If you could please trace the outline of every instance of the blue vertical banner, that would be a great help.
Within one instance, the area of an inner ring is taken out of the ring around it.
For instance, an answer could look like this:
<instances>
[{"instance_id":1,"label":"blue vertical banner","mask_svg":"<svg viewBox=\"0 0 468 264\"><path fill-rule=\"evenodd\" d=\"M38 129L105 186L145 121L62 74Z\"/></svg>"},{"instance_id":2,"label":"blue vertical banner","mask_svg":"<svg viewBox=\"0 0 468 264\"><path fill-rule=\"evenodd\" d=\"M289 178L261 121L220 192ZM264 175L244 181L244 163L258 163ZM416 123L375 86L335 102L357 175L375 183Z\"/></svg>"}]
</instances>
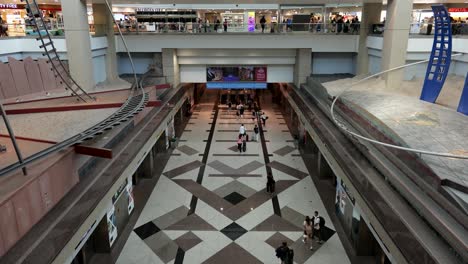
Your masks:
<instances>
[{"instance_id":1,"label":"blue vertical banner","mask_svg":"<svg viewBox=\"0 0 468 264\"><path fill-rule=\"evenodd\" d=\"M421 95L420 99L429 102L434 103L438 97L448 74L451 61L452 45L452 33L450 16L445 6L441 5L433 5L432 8L434 15L435 31L433 45Z\"/></svg>"},{"instance_id":2,"label":"blue vertical banner","mask_svg":"<svg viewBox=\"0 0 468 264\"><path fill-rule=\"evenodd\" d=\"M459 104L457 111L466 115L468 115L468 72L467 75L464 86Z\"/></svg>"}]
</instances>

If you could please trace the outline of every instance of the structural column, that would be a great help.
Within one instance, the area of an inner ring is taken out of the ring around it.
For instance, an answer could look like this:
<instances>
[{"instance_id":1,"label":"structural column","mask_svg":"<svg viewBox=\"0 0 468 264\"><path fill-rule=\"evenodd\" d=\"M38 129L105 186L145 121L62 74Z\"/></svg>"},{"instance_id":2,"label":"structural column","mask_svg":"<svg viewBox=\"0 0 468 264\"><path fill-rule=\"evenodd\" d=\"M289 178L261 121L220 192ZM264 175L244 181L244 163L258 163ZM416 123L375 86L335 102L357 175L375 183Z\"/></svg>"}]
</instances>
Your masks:
<instances>
[{"instance_id":1,"label":"structural column","mask_svg":"<svg viewBox=\"0 0 468 264\"><path fill-rule=\"evenodd\" d=\"M357 75L361 75L369 73L369 57L367 43L367 38L372 28L372 25L380 22L380 18L382 9L382 3L365 3L363 6L360 26L359 37L359 48L357 62Z\"/></svg>"},{"instance_id":2,"label":"structural column","mask_svg":"<svg viewBox=\"0 0 468 264\"><path fill-rule=\"evenodd\" d=\"M93 72L93 66L90 37L86 4L86 2L79 0L75 0L73 1L61 1L63 15L64 17L64 24L66 40L67 53L69 69L73 78L83 89L88 90L94 89L95 83Z\"/></svg>"},{"instance_id":3,"label":"structural column","mask_svg":"<svg viewBox=\"0 0 468 264\"><path fill-rule=\"evenodd\" d=\"M312 51L311 49L303 48L299 49L297 49L296 54L295 62L294 77L294 84L299 88L301 84L306 83L307 79L310 75L311 73Z\"/></svg>"},{"instance_id":4,"label":"structural column","mask_svg":"<svg viewBox=\"0 0 468 264\"><path fill-rule=\"evenodd\" d=\"M119 77L117 69L117 63L116 44L114 30L114 21L112 15L110 13L106 4L92 4L95 29L95 36L106 36L107 38L106 66L107 83L124 82Z\"/></svg>"},{"instance_id":5,"label":"structural column","mask_svg":"<svg viewBox=\"0 0 468 264\"><path fill-rule=\"evenodd\" d=\"M406 58L408 43L412 9L413 5L413 0L407 0L403 1L399 0L388 0L387 5L387 14L384 34L382 54L382 60L381 69L383 71L404 65L406 62ZM398 70L382 75L386 82L387 89L395 89L400 86L403 80L404 70Z\"/></svg>"},{"instance_id":6,"label":"structural column","mask_svg":"<svg viewBox=\"0 0 468 264\"><path fill-rule=\"evenodd\" d=\"M163 73L165 77L166 75L167 80L171 85L172 83L174 87L178 85L180 82L180 74L178 61L177 54L177 50L171 48L167 49L163 48L162 51L162 55Z\"/></svg>"}]
</instances>

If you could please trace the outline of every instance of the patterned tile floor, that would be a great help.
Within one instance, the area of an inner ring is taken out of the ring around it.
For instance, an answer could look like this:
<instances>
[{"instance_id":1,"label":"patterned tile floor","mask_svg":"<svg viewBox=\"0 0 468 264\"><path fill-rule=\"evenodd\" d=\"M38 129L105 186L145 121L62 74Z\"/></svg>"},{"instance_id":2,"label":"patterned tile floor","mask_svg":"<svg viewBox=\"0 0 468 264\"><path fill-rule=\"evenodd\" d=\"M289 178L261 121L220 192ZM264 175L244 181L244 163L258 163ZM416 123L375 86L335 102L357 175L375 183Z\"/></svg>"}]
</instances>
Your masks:
<instances>
[{"instance_id":1,"label":"patterned tile floor","mask_svg":"<svg viewBox=\"0 0 468 264\"><path fill-rule=\"evenodd\" d=\"M182 137L178 148L167 164L161 177L137 222L117 261L118 264L148 263L279 263L274 251L284 240L295 250L295 263L336 263L345 264L350 262L326 212L302 159L293 145L293 141L282 116L268 104L262 102L262 106L269 117L265 131L258 142L248 142L246 154L239 154L235 148L237 132L241 122L245 123L248 130L252 130L253 126L251 116L246 116L244 120L236 120L233 112L228 112L223 104L217 109L213 103L216 95L208 93L190 121ZM315 249L311 252L302 242L302 223L305 215L312 215L314 210L318 210L326 220L326 242L322 245L314 244ZM266 194L266 171L271 171L277 183L275 195Z\"/></svg>"}]
</instances>

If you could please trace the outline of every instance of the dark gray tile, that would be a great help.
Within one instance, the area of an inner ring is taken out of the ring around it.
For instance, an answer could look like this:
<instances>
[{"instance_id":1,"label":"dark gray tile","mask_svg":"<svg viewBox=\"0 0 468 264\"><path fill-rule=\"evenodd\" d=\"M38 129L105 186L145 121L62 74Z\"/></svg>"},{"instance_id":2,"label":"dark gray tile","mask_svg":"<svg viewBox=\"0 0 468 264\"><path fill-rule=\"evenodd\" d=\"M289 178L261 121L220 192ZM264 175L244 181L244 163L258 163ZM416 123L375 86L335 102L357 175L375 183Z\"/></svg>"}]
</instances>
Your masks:
<instances>
[{"instance_id":1,"label":"dark gray tile","mask_svg":"<svg viewBox=\"0 0 468 264\"><path fill-rule=\"evenodd\" d=\"M200 151L198 151L187 145L181 145L183 146L179 146L177 149L187 155L190 156L198 153Z\"/></svg>"},{"instance_id":2,"label":"dark gray tile","mask_svg":"<svg viewBox=\"0 0 468 264\"><path fill-rule=\"evenodd\" d=\"M164 172L163 175L167 176L167 177L172 179L173 178L183 174L187 172L198 168L204 164L198 160L195 160L195 161L188 163L179 167L173 169L169 171Z\"/></svg>"},{"instance_id":3,"label":"dark gray tile","mask_svg":"<svg viewBox=\"0 0 468 264\"><path fill-rule=\"evenodd\" d=\"M220 212L222 212L232 207L232 204L226 201L222 198L217 195L196 182L192 180L174 180L175 184L176 183L188 191L201 200Z\"/></svg>"},{"instance_id":4,"label":"dark gray tile","mask_svg":"<svg viewBox=\"0 0 468 264\"><path fill-rule=\"evenodd\" d=\"M213 191L215 193L221 197L223 197L235 191L244 196L245 197L249 197L254 194L258 192L257 191L249 186L236 180L234 180L220 187Z\"/></svg>"},{"instance_id":5,"label":"dark gray tile","mask_svg":"<svg viewBox=\"0 0 468 264\"><path fill-rule=\"evenodd\" d=\"M305 220L305 216L298 212L294 210L287 206L281 209L281 214L282 218L283 218L295 225L301 228L302 228L304 220Z\"/></svg>"},{"instance_id":6,"label":"dark gray tile","mask_svg":"<svg viewBox=\"0 0 468 264\"><path fill-rule=\"evenodd\" d=\"M236 192L232 192L232 193L224 197L225 200L235 205L246 199L245 197L240 194Z\"/></svg>"},{"instance_id":7,"label":"dark gray tile","mask_svg":"<svg viewBox=\"0 0 468 264\"><path fill-rule=\"evenodd\" d=\"M268 166L275 169L290 175L298 179L302 179L309 175L308 174L296 169L291 167L287 165L277 161L272 161L274 162L270 162L267 166Z\"/></svg>"},{"instance_id":8,"label":"dark gray tile","mask_svg":"<svg viewBox=\"0 0 468 264\"><path fill-rule=\"evenodd\" d=\"M237 264L241 263L250 264L261 264L263 263L247 251L237 244L233 242L227 246L205 261L204 260L203 264L217 264L221 263L226 264ZM238 261L242 259L242 262Z\"/></svg>"},{"instance_id":9,"label":"dark gray tile","mask_svg":"<svg viewBox=\"0 0 468 264\"><path fill-rule=\"evenodd\" d=\"M161 230L151 221L144 224L139 227L134 229L134 232L143 240L159 232Z\"/></svg>"},{"instance_id":10,"label":"dark gray tile","mask_svg":"<svg viewBox=\"0 0 468 264\"><path fill-rule=\"evenodd\" d=\"M271 246L276 249L277 248L282 245L282 242L286 242L289 247L291 245L295 242L279 232L277 232L274 234L265 241L265 242Z\"/></svg>"},{"instance_id":11,"label":"dark gray tile","mask_svg":"<svg viewBox=\"0 0 468 264\"><path fill-rule=\"evenodd\" d=\"M190 232L187 233L178 238L174 241L184 252L186 252L197 245L203 241L200 238L190 231Z\"/></svg>"},{"instance_id":12,"label":"dark gray tile","mask_svg":"<svg viewBox=\"0 0 468 264\"><path fill-rule=\"evenodd\" d=\"M186 206L181 206L177 208L164 215L159 217L152 221L154 223L161 229L164 229L173 224L185 218L186 217L189 210Z\"/></svg>"},{"instance_id":13,"label":"dark gray tile","mask_svg":"<svg viewBox=\"0 0 468 264\"><path fill-rule=\"evenodd\" d=\"M302 228L295 225L277 215L272 215L261 223L255 227L250 231L302 231Z\"/></svg>"},{"instance_id":14,"label":"dark gray tile","mask_svg":"<svg viewBox=\"0 0 468 264\"><path fill-rule=\"evenodd\" d=\"M287 145L288 146L285 146L273 152L274 153L281 156L284 156L297 149L291 146Z\"/></svg>"},{"instance_id":15,"label":"dark gray tile","mask_svg":"<svg viewBox=\"0 0 468 264\"><path fill-rule=\"evenodd\" d=\"M192 214L166 228L166 230L187 230L206 231L213 231L218 230L196 214Z\"/></svg>"},{"instance_id":16,"label":"dark gray tile","mask_svg":"<svg viewBox=\"0 0 468 264\"><path fill-rule=\"evenodd\" d=\"M262 175L260 174L210 174L207 176L212 177L231 177L235 179L245 177L262 177Z\"/></svg>"},{"instance_id":17,"label":"dark gray tile","mask_svg":"<svg viewBox=\"0 0 468 264\"><path fill-rule=\"evenodd\" d=\"M263 164L257 161L253 161L246 164L236 169L235 169L228 165L218 160L215 160L207 165L215 169L224 174L247 174L259 168L263 167Z\"/></svg>"},{"instance_id":18,"label":"dark gray tile","mask_svg":"<svg viewBox=\"0 0 468 264\"><path fill-rule=\"evenodd\" d=\"M242 217L246 214L250 212L251 210L256 208L272 198L272 196L266 192L266 187L260 191L249 197L235 206L223 211L224 214L232 220L235 221ZM279 194L297 182L296 180L280 180L276 182L276 191L273 197Z\"/></svg>"},{"instance_id":19,"label":"dark gray tile","mask_svg":"<svg viewBox=\"0 0 468 264\"><path fill-rule=\"evenodd\" d=\"M178 245L173 241L165 234L162 232L159 233L154 235L150 237L145 240L144 241L153 252L165 263L169 262L174 259L177 253L178 247Z\"/></svg>"},{"instance_id":20,"label":"dark gray tile","mask_svg":"<svg viewBox=\"0 0 468 264\"><path fill-rule=\"evenodd\" d=\"M248 232L247 230L238 224L234 222L233 223L227 226L221 230L219 231L234 241L243 235Z\"/></svg>"},{"instance_id":21,"label":"dark gray tile","mask_svg":"<svg viewBox=\"0 0 468 264\"><path fill-rule=\"evenodd\" d=\"M227 157L232 156L230 157L241 156L250 156L254 157L253 156L257 157L260 155L258 154L249 154L239 153L237 154L213 154L213 156L218 156Z\"/></svg>"}]
</instances>

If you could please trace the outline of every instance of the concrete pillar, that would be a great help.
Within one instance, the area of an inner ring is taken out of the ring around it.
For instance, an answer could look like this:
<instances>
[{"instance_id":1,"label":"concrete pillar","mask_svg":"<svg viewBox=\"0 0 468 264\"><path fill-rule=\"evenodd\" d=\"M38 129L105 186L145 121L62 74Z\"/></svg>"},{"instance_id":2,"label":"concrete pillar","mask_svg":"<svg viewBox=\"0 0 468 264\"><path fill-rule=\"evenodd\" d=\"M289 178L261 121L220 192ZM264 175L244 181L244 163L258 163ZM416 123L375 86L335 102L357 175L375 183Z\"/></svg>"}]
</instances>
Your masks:
<instances>
[{"instance_id":1,"label":"concrete pillar","mask_svg":"<svg viewBox=\"0 0 468 264\"><path fill-rule=\"evenodd\" d=\"M384 39L382 54L382 60L381 67L382 71L403 65L406 63L406 58L412 10L413 4L413 0L407 0L403 1L399 0L388 0L386 22L384 34ZM384 74L383 78L385 79L387 88L390 89L394 89L400 86L403 80L404 70L399 70Z\"/></svg>"},{"instance_id":2,"label":"concrete pillar","mask_svg":"<svg viewBox=\"0 0 468 264\"><path fill-rule=\"evenodd\" d=\"M175 87L180 83L180 74L178 61L177 54L177 50L172 48L164 49L163 47L162 52L162 58L163 70L164 76L166 76L168 83L173 84L174 88Z\"/></svg>"},{"instance_id":3,"label":"concrete pillar","mask_svg":"<svg viewBox=\"0 0 468 264\"><path fill-rule=\"evenodd\" d=\"M333 172L330 167L323 154L319 153L318 156L317 162L318 170L318 175L319 179L331 179L333 175Z\"/></svg>"},{"instance_id":4,"label":"concrete pillar","mask_svg":"<svg viewBox=\"0 0 468 264\"><path fill-rule=\"evenodd\" d=\"M360 33L359 40L359 48L357 60L357 75L361 75L369 73L369 57L367 45L367 38L369 33L372 28L372 25L380 22L380 17L382 9L382 3L364 3L362 10L362 14L359 35Z\"/></svg>"},{"instance_id":5,"label":"concrete pillar","mask_svg":"<svg viewBox=\"0 0 468 264\"><path fill-rule=\"evenodd\" d=\"M95 36L106 36L108 45L106 55L106 83L123 83L124 81L120 79L118 74L117 67L117 63L116 44L114 30L114 22L112 16L109 11L106 4L92 4L95 29Z\"/></svg>"},{"instance_id":6,"label":"concrete pillar","mask_svg":"<svg viewBox=\"0 0 468 264\"><path fill-rule=\"evenodd\" d=\"M294 75L294 84L299 88L301 84L306 83L307 79L310 75L311 73L312 51L311 49L304 48L302 49L297 49L296 53Z\"/></svg>"},{"instance_id":7,"label":"concrete pillar","mask_svg":"<svg viewBox=\"0 0 468 264\"><path fill-rule=\"evenodd\" d=\"M66 40L67 53L69 68L71 75L78 84L85 90L89 90L94 89L95 85L91 47L86 2L79 0L75 0L73 1L61 1L62 11L64 18L64 25Z\"/></svg>"}]
</instances>

